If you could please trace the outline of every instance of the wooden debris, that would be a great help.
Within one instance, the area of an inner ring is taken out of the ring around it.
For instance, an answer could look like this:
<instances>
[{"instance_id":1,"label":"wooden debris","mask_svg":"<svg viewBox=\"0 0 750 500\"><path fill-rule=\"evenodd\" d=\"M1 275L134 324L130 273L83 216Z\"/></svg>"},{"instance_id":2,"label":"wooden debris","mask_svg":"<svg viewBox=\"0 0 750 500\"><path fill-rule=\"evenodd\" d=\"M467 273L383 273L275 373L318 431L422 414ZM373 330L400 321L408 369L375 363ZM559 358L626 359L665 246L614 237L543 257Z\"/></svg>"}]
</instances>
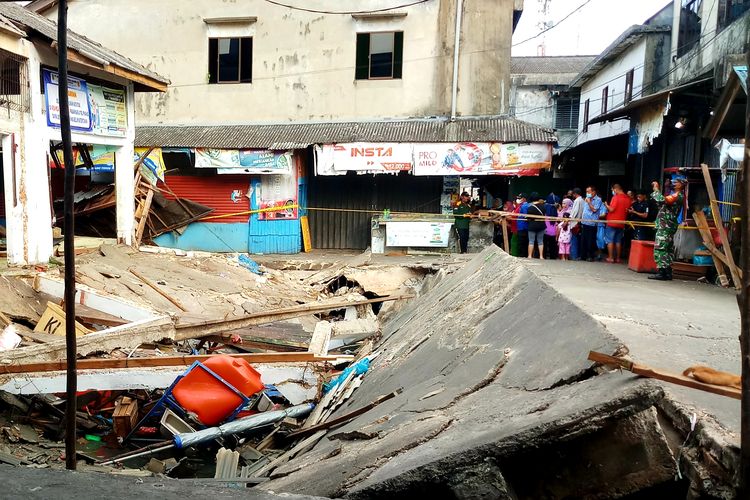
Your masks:
<instances>
[{"instance_id":1,"label":"wooden debris","mask_svg":"<svg viewBox=\"0 0 750 500\"><path fill-rule=\"evenodd\" d=\"M148 286L154 290L173 304L186 313L189 310L178 301L160 288L154 283L149 280L134 269L130 268L129 272L135 276L141 281Z\"/></svg>"},{"instance_id":2,"label":"wooden debris","mask_svg":"<svg viewBox=\"0 0 750 500\"><path fill-rule=\"evenodd\" d=\"M700 382L693 378L640 365L627 360L592 351L589 354L588 359L595 362L620 368L645 377L652 378L672 383L683 386L737 399L742 399L740 390L730 387L713 385Z\"/></svg>"},{"instance_id":3,"label":"wooden debris","mask_svg":"<svg viewBox=\"0 0 750 500\"><path fill-rule=\"evenodd\" d=\"M138 420L138 400L128 397L123 397L116 402L113 417L113 429L116 436L126 438L137 424Z\"/></svg>"},{"instance_id":4,"label":"wooden debris","mask_svg":"<svg viewBox=\"0 0 750 500\"><path fill-rule=\"evenodd\" d=\"M332 333L332 326L330 322L326 321L321 321L316 324L308 350L309 352L320 356L327 355Z\"/></svg>"},{"instance_id":5,"label":"wooden debris","mask_svg":"<svg viewBox=\"0 0 750 500\"><path fill-rule=\"evenodd\" d=\"M302 453L316 444L326 433L326 431L319 431L305 439L258 471L255 475L260 476L264 476L279 466L287 462L299 454Z\"/></svg>"},{"instance_id":6,"label":"wooden debris","mask_svg":"<svg viewBox=\"0 0 750 500\"><path fill-rule=\"evenodd\" d=\"M324 312L354 306L405 299L414 297L410 295L395 295L351 302L347 301L336 301L305 304L263 312L251 314L238 318L215 320L190 321L183 318L177 322L175 340L181 340L192 338L197 338L239 329L251 326L265 324L295 318L317 312Z\"/></svg>"},{"instance_id":7,"label":"wooden debris","mask_svg":"<svg viewBox=\"0 0 750 500\"><path fill-rule=\"evenodd\" d=\"M97 369L109 369L147 367L180 366L187 366L196 361L204 361L214 355L183 355L181 356L172 356L137 358L107 359L80 359L77 363L78 370ZM288 363L311 362L333 362L350 361L353 356L316 356L310 353L243 353L239 354L229 354L229 356L244 359L251 363ZM0 365L0 374L26 373L60 371L66 368L65 359L53 361L19 364L10 364Z\"/></svg>"},{"instance_id":8,"label":"wooden debris","mask_svg":"<svg viewBox=\"0 0 750 500\"><path fill-rule=\"evenodd\" d=\"M702 171L710 204L712 216L722 244L722 251L726 258L726 262L733 280L735 288L739 290L741 286L741 280L737 265L735 264L734 259L724 226L709 170L707 164L701 164Z\"/></svg>"},{"instance_id":9,"label":"wooden debris","mask_svg":"<svg viewBox=\"0 0 750 500\"><path fill-rule=\"evenodd\" d=\"M60 306L52 302L47 302L47 308L34 329L34 332L47 334L49 335L64 336L65 332L65 312ZM75 326L76 332L76 336L82 336L92 332L76 321Z\"/></svg>"},{"instance_id":10,"label":"wooden debris","mask_svg":"<svg viewBox=\"0 0 750 500\"><path fill-rule=\"evenodd\" d=\"M382 403L395 397L403 391L400 389L391 393L381 396L370 403L356 410L354 410L334 419L290 433L287 438L292 439L330 428L348 422L372 409Z\"/></svg>"}]
</instances>

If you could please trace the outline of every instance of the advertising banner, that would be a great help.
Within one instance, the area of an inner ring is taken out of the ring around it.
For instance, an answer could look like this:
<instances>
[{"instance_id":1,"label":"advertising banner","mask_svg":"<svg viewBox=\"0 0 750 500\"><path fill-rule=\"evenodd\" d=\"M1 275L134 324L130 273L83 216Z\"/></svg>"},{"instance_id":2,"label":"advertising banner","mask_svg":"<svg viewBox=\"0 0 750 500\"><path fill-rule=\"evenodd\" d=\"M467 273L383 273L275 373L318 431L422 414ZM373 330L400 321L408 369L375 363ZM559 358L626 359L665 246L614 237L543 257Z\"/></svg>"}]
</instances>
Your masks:
<instances>
[{"instance_id":1,"label":"advertising banner","mask_svg":"<svg viewBox=\"0 0 750 500\"><path fill-rule=\"evenodd\" d=\"M88 84L85 80L73 77L68 77L71 129L80 132L89 132L99 135L118 137L125 137L127 130L127 118L126 95L125 91L120 89L113 89L96 85ZM44 84L45 102L47 125L56 128L60 128L60 117L58 89L59 76L57 72L42 69Z\"/></svg>"},{"instance_id":2,"label":"advertising banner","mask_svg":"<svg viewBox=\"0 0 750 500\"><path fill-rule=\"evenodd\" d=\"M297 204L298 196L297 176L295 171L288 175L268 175L262 178L260 188L260 192L258 198L258 204L260 209L281 208L280 210L261 212L258 215L259 220L298 219L298 211Z\"/></svg>"},{"instance_id":3,"label":"advertising banner","mask_svg":"<svg viewBox=\"0 0 750 500\"><path fill-rule=\"evenodd\" d=\"M87 83L84 80L73 77L68 77L68 88L71 129L77 131L84 131L88 132L92 130L91 115ZM59 87L59 77L58 73L43 69L42 71L43 75L47 122L48 126L56 127L60 128Z\"/></svg>"},{"instance_id":4,"label":"advertising banner","mask_svg":"<svg viewBox=\"0 0 750 500\"><path fill-rule=\"evenodd\" d=\"M388 221L386 227L386 246L399 247L447 247L452 223L446 222L406 221L400 222Z\"/></svg>"},{"instance_id":5,"label":"advertising banner","mask_svg":"<svg viewBox=\"0 0 750 500\"><path fill-rule=\"evenodd\" d=\"M92 132L103 135L122 137L126 136L127 126L126 95L124 91L106 88L98 85L89 84L88 88L91 112L92 124Z\"/></svg>"},{"instance_id":6,"label":"advertising banner","mask_svg":"<svg viewBox=\"0 0 750 500\"><path fill-rule=\"evenodd\" d=\"M552 150L551 145L546 143L464 143L428 143L414 144L414 175L461 175L465 176L478 175L538 175L539 170L551 167Z\"/></svg>"},{"instance_id":7,"label":"advertising banner","mask_svg":"<svg viewBox=\"0 0 750 500\"><path fill-rule=\"evenodd\" d=\"M158 180L164 182L164 175L166 170L163 159L161 148L154 148L141 164L140 169L141 176L149 181L152 185L156 185ZM135 148L134 162L137 162L148 150L148 148Z\"/></svg>"},{"instance_id":8,"label":"advertising banner","mask_svg":"<svg viewBox=\"0 0 750 500\"><path fill-rule=\"evenodd\" d=\"M316 175L341 175L349 171L354 171L362 173L397 173L401 171L411 171L413 164L413 153L411 144L403 143L350 143L344 144L324 145L316 148Z\"/></svg>"},{"instance_id":9,"label":"advertising banner","mask_svg":"<svg viewBox=\"0 0 750 500\"><path fill-rule=\"evenodd\" d=\"M219 174L276 174L289 175L292 170L292 153L283 151L220 149L196 148L196 168L216 168Z\"/></svg>"}]
</instances>

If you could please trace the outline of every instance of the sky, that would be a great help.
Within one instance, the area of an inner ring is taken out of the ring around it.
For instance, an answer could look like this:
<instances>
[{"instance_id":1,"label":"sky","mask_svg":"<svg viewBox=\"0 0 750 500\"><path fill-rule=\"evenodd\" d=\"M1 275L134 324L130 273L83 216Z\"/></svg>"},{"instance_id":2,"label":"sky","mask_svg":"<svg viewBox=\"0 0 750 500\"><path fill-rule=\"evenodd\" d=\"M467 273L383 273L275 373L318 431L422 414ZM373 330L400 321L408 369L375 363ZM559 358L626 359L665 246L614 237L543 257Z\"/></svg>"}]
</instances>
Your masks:
<instances>
[{"instance_id":1,"label":"sky","mask_svg":"<svg viewBox=\"0 0 750 500\"><path fill-rule=\"evenodd\" d=\"M538 45L544 41L546 56L571 55L595 55L600 53L626 29L633 24L640 24L667 5L672 0L590 0L582 9L563 21L559 21L587 0L548 0L549 8L548 20L558 25L541 36L524 43L518 43L540 33L541 27L537 25L543 20L539 10L543 0L525 0L523 13L513 36L513 43L517 45L512 48L512 56L537 56Z\"/></svg>"}]
</instances>

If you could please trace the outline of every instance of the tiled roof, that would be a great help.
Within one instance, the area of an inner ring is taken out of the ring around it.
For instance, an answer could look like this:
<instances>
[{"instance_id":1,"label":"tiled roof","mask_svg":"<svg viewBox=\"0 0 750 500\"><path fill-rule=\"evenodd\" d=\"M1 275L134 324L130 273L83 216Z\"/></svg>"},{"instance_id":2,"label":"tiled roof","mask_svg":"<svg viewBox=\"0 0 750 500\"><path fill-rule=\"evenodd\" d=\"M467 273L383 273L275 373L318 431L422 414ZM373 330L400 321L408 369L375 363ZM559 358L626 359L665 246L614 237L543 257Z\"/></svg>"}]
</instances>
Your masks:
<instances>
[{"instance_id":1,"label":"tiled roof","mask_svg":"<svg viewBox=\"0 0 750 500\"><path fill-rule=\"evenodd\" d=\"M303 123L184 126L136 126L135 145L139 147L201 147L223 149L261 148L274 149L287 149L304 148L313 144L347 143L354 142L470 142L557 142L553 130L504 116L460 118L453 122L443 118L349 122Z\"/></svg>"},{"instance_id":2,"label":"tiled roof","mask_svg":"<svg viewBox=\"0 0 750 500\"><path fill-rule=\"evenodd\" d=\"M573 73L577 74L595 59L597 55L577 55L573 56L545 56L511 57L511 75L524 74L546 74Z\"/></svg>"},{"instance_id":3,"label":"tiled roof","mask_svg":"<svg viewBox=\"0 0 750 500\"><path fill-rule=\"evenodd\" d=\"M170 82L165 78L122 55L110 49L104 47L100 44L72 31L68 30L68 47L94 60L98 59L165 84ZM28 32L35 32L52 41L57 41L57 24L53 21L27 9L15 3L0 3L0 15L20 25Z\"/></svg>"}]
</instances>

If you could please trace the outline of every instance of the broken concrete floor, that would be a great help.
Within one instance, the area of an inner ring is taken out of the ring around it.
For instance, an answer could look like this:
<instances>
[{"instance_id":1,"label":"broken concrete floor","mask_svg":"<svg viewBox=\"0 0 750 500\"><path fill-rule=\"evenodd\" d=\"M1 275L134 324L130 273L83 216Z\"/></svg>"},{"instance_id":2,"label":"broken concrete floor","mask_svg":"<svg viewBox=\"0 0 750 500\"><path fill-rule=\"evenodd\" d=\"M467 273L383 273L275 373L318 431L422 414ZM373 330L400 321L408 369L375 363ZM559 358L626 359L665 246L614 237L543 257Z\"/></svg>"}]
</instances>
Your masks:
<instances>
[{"instance_id":1,"label":"broken concrete floor","mask_svg":"<svg viewBox=\"0 0 750 500\"><path fill-rule=\"evenodd\" d=\"M513 259L493 247L470 259L424 261L384 279L388 267L365 255L336 257L319 266L300 263L277 273L279 283L289 283L292 289L325 290L332 295L359 287L418 294L417 299L389 304L378 311L383 330L376 357L360 386L329 418L361 408L385 394L402 389L402 393L325 434L316 446L269 471L271 480L257 487L263 490L358 498L411 497L418 493L459 498L516 498L561 497L607 498L650 494L666 497L730 496L737 452L724 428L703 413L693 438L681 447L689 428L688 417L702 395L693 400L674 398L674 387L621 373L599 373L586 358L590 349L610 354L641 353L638 340L624 333L602 318L612 314L592 309L575 287L566 289L533 263ZM604 278L599 278L595 295L606 305ZM627 288L622 287L619 297L628 297ZM684 480L673 481L678 469ZM579 291L589 291L582 280Z\"/></svg>"}]
</instances>

